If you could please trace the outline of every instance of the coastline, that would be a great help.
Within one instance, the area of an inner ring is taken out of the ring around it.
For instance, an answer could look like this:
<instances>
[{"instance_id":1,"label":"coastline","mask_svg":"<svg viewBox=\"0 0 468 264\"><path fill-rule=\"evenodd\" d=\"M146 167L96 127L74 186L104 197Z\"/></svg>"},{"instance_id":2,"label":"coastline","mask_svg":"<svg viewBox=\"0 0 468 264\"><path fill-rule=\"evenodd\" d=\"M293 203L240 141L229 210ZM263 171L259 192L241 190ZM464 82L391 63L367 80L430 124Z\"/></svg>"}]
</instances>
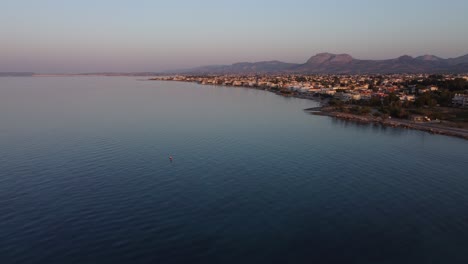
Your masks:
<instances>
[{"instance_id":1,"label":"coastline","mask_svg":"<svg viewBox=\"0 0 468 264\"><path fill-rule=\"evenodd\" d=\"M310 113L310 114L330 117L364 124L377 124L388 127L417 130L435 134L456 137L468 140L468 129L456 128L443 126L432 123L416 123L409 120L393 118L391 119L383 119L380 117L376 117L369 115L360 115L338 112L332 107L321 105L322 106L305 109L303 110ZM278 91L263 87L240 86L224 85L220 85L226 87L243 88L261 90L273 93L280 96L297 98L302 99L312 100L321 104L328 103L327 99L323 99L319 97L297 93L288 94L284 94ZM172 80L168 80L148 79L154 81L165 81L188 82L192 81ZM206 84L195 82L201 85L206 85L217 86L210 84Z\"/></svg>"},{"instance_id":2,"label":"coastline","mask_svg":"<svg viewBox=\"0 0 468 264\"><path fill-rule=\"evenodd\" d=\"M305 109L304 111L308 112L314 115L327 116L335 118L359 123L368 124L377 124L388 127L400 128L417 130L427 132L433 134L443 135L456 137L468 140L468 130L464 129L458 128L447 127L431 123L416 123L409 120L393 118L391 119L383 119L380 117L374 117L369 115L365 116L346 113L338 112L333 109L329 107L319 107L315 108Z\"/></svg>"}]
</instances>

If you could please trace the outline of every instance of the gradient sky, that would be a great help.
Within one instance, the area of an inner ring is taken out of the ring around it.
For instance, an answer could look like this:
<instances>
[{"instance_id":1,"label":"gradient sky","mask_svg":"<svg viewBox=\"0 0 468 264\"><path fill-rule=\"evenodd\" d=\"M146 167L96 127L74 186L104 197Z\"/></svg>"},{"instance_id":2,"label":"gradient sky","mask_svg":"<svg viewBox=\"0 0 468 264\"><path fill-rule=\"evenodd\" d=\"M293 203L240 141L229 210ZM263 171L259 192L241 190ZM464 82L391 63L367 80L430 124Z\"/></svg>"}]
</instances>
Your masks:
<instances>
[{"instance_id":1,"label":"gradient sky","mask_svg":"<svg viewBox=\"0 0 468 264\"><path fill-rule=\"evenodd\" d=\"M446 58L468 54L468 0L462 0L340 0L315 1L311 0L290 0L286 1L266 0L189 0L141 1L107 0L29 0L0 0L0 71L31 71L41 73L62 73L108 71L156 71L214 64L227 64L244 61L278 60L301 63L318 52L348 53L359 59L383 59L397 57L404 54L415 56L426 54L432 54Z\"/></svg>"}]
</instances>

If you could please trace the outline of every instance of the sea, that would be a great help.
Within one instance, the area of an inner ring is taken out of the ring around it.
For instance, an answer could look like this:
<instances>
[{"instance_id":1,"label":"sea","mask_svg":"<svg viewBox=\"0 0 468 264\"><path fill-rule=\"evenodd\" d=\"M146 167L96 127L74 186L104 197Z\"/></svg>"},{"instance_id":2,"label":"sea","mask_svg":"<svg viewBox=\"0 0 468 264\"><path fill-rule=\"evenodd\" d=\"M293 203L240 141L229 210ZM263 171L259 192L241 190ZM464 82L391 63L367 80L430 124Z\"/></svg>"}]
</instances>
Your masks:
<instances>
[{"instance_id":1,"label":"sea","mask_svg":"<svg viewBox=\"0 0 468 264\"><path fill-rule=\"evenodd\" d=\"M143 77L121 77L90 76L82 77L0 77L0 263L64 263L361 263L468 263L468 140L412 130L356 123L310 114L303 109L319 106L317 101L282 97L267 91L179 82L150 81Z\"/></svg>"}]
</instances>

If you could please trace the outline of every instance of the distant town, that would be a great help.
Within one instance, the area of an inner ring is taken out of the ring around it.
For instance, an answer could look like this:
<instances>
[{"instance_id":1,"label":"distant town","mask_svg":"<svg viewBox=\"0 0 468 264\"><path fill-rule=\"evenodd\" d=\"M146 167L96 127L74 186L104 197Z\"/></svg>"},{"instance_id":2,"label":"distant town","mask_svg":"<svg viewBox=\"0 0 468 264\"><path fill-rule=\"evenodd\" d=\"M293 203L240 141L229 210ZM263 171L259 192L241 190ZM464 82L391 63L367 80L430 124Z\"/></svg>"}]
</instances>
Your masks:
<instances>
[{"instance_id":1,"label":"distant town","mask_svg":"<svg viewBox=\"0 0 468 264\"><path fill-rule=\"evenodd\" d=\"M320 108L310 109L318 114L334 116L339 118L365 122L376 122L388 125L418 129L436 133L458 136L468 138L468 74L402 74L380 75L338 75L334 74L318 75L282 75L180 75L155 77L150 80L192 82L208 85L239 87L245 87L269 91L282 96L318 100L321 104Z\"/></svg>"}]
</instances>

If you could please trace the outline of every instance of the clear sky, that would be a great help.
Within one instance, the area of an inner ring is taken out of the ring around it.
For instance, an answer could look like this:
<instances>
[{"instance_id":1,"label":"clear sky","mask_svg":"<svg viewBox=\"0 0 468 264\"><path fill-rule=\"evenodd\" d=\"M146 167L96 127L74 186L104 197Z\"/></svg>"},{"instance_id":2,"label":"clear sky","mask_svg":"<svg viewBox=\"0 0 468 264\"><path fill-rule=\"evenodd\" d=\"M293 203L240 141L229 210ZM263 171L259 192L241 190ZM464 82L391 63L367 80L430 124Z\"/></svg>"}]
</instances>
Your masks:
<instances>
[{"instance_id":1,"label":"clear sky","mask_svg":"<svg viewBox=\"0 0 468 264\"><path fill-rule=\"evenodd\" d=\"M100 71L156 71L214 64L227 64L244 61L278 60L301 63L318 52L348 53L359 59L381 59L397 57L404 54L415 56L426 54L432 54L446 58L468 54L468 0L330 0L325 1L311 0L158 0L29 0L0 0L0 71L31 71L43 73L91 72Z\"/></svg>"}]
</instances>

